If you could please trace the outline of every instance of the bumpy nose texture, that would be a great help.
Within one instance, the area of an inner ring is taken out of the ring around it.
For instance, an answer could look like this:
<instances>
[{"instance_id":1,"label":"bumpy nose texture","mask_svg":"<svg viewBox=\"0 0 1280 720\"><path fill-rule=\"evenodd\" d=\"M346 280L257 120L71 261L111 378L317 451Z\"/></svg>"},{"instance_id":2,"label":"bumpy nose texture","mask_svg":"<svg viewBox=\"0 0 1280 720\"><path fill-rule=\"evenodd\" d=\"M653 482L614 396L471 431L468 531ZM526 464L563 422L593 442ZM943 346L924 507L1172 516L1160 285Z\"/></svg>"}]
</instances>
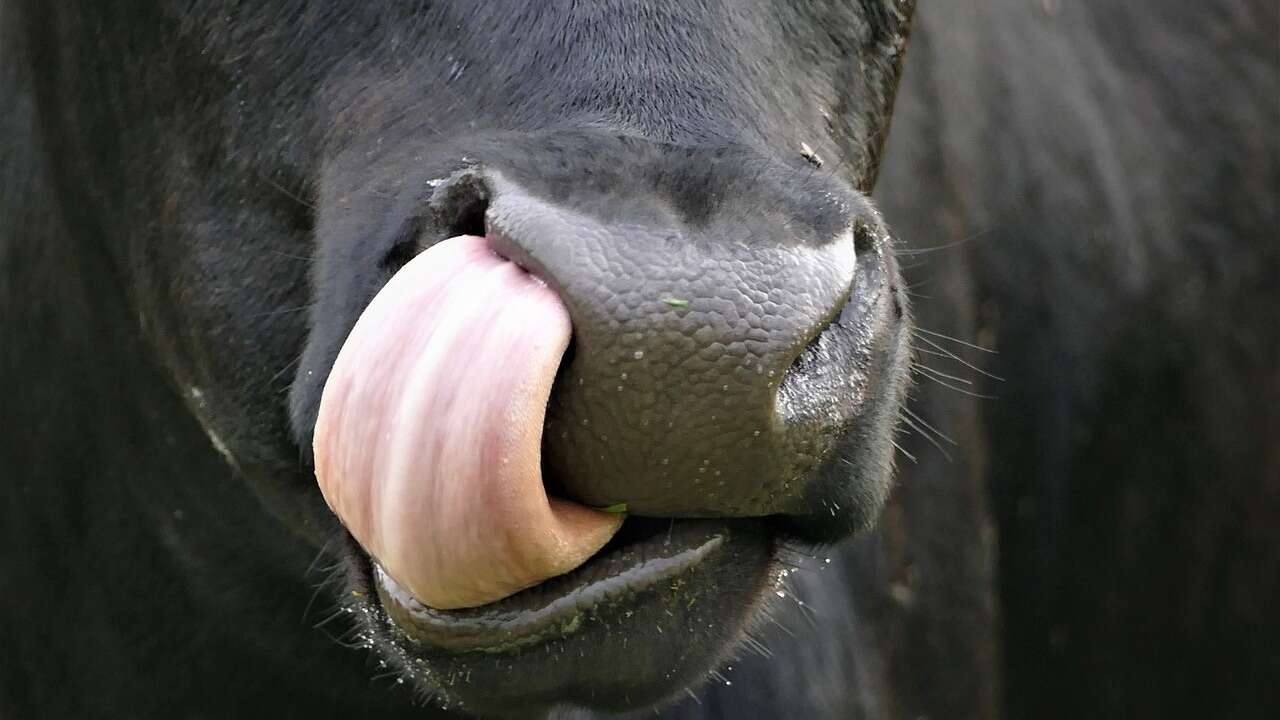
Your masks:
<instances>
[{"instance_id":1,"label":"bumpy nose texture","mask_svg":"<svg viewBox=\"0 0 1280 720\"><path fill-rule=\"evenodd\" d=\"M838 235L820 243L788 242L784 236L762 240L758 218L714 222L694 228L663 204L637 199L584 210L553 205L495 174L487 221L493 247L546 280L567 304L573 324L573 345L552 395L544 437L544 461L553 489L586 504L604 506L625 502L632 513L667 516L751 516L798 511L802 492L799 480L821 460L830 434L788 425L786 413L779 412L779 384L800 353L837 315L849 297L855 271L855 248L851 234Z\"/></svg>"}]
</instances>

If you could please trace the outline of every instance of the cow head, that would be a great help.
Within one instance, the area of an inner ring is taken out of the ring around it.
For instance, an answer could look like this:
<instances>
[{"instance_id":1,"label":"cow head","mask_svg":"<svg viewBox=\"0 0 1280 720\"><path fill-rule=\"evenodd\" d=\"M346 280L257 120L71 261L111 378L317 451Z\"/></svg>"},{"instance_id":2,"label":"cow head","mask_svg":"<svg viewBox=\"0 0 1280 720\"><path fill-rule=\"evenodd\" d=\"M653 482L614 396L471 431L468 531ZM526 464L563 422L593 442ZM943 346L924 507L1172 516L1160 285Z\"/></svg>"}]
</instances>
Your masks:
<instances>
[{"instance_id":1,"label":"cow head","mask_svg":"<svg viewBox=\"0 0 1280 720\"><path fill-rule=\"evenodd\" d=\"M61 118L68 174L90 190L85 208L120 261L139 320L216 447L291 529L317 543L341 536L342 600L360 624L360 641L443 703L495 715L566 703L617 709L655 703L697 680L733 648L769 593L780 543L830 543L870 524L890 488L893 432L907 372L908 319L891 237L868 199L888 123L913 3L909 0L741 2L277 2L228 7L153 2L143 11L52 9L32 21L59 46Z\"/></svg>"}]
</instances>

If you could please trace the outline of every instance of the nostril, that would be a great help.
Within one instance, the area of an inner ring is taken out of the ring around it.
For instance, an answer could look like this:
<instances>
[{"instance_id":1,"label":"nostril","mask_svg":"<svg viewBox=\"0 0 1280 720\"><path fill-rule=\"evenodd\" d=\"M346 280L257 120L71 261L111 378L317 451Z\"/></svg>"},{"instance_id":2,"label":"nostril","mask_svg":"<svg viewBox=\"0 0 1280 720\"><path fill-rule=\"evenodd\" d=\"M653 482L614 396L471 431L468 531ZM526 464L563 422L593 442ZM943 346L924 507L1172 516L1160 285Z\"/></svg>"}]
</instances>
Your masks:
<instances>
[{"instance_id":1,"label":"nostril","mask_svg":"<svg viewBox=\"0 0 1280 720\"><path fill-rule=\"evenodd\" d=\"M775 409L786 424L838 424L846 421L848 412L834 407L827 398L856 398L865 382L876 324L883 321L878 312L888 287L883 271L883 257L887 235L885 227L874 215L855 219L852 229L855 258L854 273L846 290L815 326L807 342L794 358L778 386ZM896 293L888 292L895 304L896 311Z\"/></svg>"},{"instance_id":2,"label":"nostril","mask_svg":"<svg viewBox=\"0 0 1280 720\"><path fill-rule=\"evenodd\" d=\"M430 181L433 189L429 199L427 211L406 221L396 234L389 250L384 255L379 266L390 274L397 272L422 251L441 240L462 235L484 236L486 232L485 214L488 208L490 192L483 178L475 170L465 169L442 179Z\"/></svg>"},{"instance_id":3,"label":"nostril","mask_svg":"<svg viewBox=\"0 0 1280 720\"><path fill-rule=\"evenodd\" d=\"M488 186L480 174L472 170L464 170L445 179L436 186L430 199L430 206L435 226L443 231L444 238L462 235L484 236L486 232L485 215L489 205L490 194Z\"/></svg>"},{"instance_id":4,"label":"nostril","mask_svg":"<svg viewBox=\"0 0 1280 720\"><path fill-rule=\"evenodd\" d=\"M780 392L789 383L793 383L797 377L801 377L809 373L815 366L819 353L820 345L831 326L839 320L850 302L855 288L850 277L850 283L816 323L812 325L807 342L797 354L787 369L779 386ZM852 235L855 251L855 259L861 257L870 250L874 241L871 228L860 220L853 226ZM841 241L849 242L847 233Z\"/></svg>"},{"instance_id":5,"label":"nostril","mask_svg":"<svg viewBox=\"0 0 1280 720\"><path fill-rule=\"evenodd\" d=\"M873 226L862 220L858 220L854 226L854 234L855 252L860 255L871 252L874 250L878 243L878 237Z\"/></svg>"},{"instance_id":6,"label":"nostril","mask_svg":"<svg viewBox=\"0 0 1280 720\"><path fill-rule=\"evenodd\" d=\"M817 323L808 341L794 358L784 373L777 387L776 406L781 418L792 420L800 415L812 414L809 405L822 404L820 395L813 392L814 380L833 370L833 361L830 351L833 329L851 303L852 286L828 312L821 322Z\"/></svg>"}]
</instances>

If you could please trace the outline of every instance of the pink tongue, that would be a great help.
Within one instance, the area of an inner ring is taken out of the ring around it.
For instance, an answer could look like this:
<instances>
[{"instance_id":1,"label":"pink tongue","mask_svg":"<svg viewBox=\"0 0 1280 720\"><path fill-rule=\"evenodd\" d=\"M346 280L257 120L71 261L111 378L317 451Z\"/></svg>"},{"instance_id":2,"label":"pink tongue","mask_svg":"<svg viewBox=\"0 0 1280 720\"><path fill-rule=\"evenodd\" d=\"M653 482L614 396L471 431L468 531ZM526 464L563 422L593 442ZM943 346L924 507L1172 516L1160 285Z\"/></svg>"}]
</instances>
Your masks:
<instances>
[{"instance_id":1,"label":"pink tongue","mask_svg":"<svg viewBox=\"0 0 1280 720\"><path fill-rule=\"evenodd\" d=\"M341 350L324 389L314 436L316 475L327 502L357 540L399 584L428 606L444 609L468 607L489 603L579 566L606 543L623 521L620 516L547 496L540 475L540 444L547 399L572 328L566 310L553 292L517 266L495 255L481 237L461 236L431 247L402 268L366 308Z\"/></svg>"}]
</instances>

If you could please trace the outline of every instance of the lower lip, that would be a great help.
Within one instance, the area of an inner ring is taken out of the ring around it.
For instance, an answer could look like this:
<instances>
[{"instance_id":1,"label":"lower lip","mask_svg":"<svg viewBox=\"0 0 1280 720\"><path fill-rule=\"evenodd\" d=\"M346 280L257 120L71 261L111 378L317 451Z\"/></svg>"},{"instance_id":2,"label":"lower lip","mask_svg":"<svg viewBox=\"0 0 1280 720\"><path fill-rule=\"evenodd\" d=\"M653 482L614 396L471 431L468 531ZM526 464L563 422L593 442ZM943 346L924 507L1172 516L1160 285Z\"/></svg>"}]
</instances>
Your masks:
<instances>
[{"instance_id":1,"label":"lower lip","mask_svg":"<svg viewBox=\"0 0 1280 720\"><path fill-rule=\"evenodd\" d=\"M449 653L505 653L568 638L584 630L593 616L606 606L627 604L643 591L664 585L675 588L682 576L698 572L700 566L726 548L736 530L731 522L707 520L658 520L630 518L617 539L580 568L489 605L462 610L443 611L425 607L376 566L374 573L379 600L395 626L412 641Z\"/></svg>"}]
</instances>

